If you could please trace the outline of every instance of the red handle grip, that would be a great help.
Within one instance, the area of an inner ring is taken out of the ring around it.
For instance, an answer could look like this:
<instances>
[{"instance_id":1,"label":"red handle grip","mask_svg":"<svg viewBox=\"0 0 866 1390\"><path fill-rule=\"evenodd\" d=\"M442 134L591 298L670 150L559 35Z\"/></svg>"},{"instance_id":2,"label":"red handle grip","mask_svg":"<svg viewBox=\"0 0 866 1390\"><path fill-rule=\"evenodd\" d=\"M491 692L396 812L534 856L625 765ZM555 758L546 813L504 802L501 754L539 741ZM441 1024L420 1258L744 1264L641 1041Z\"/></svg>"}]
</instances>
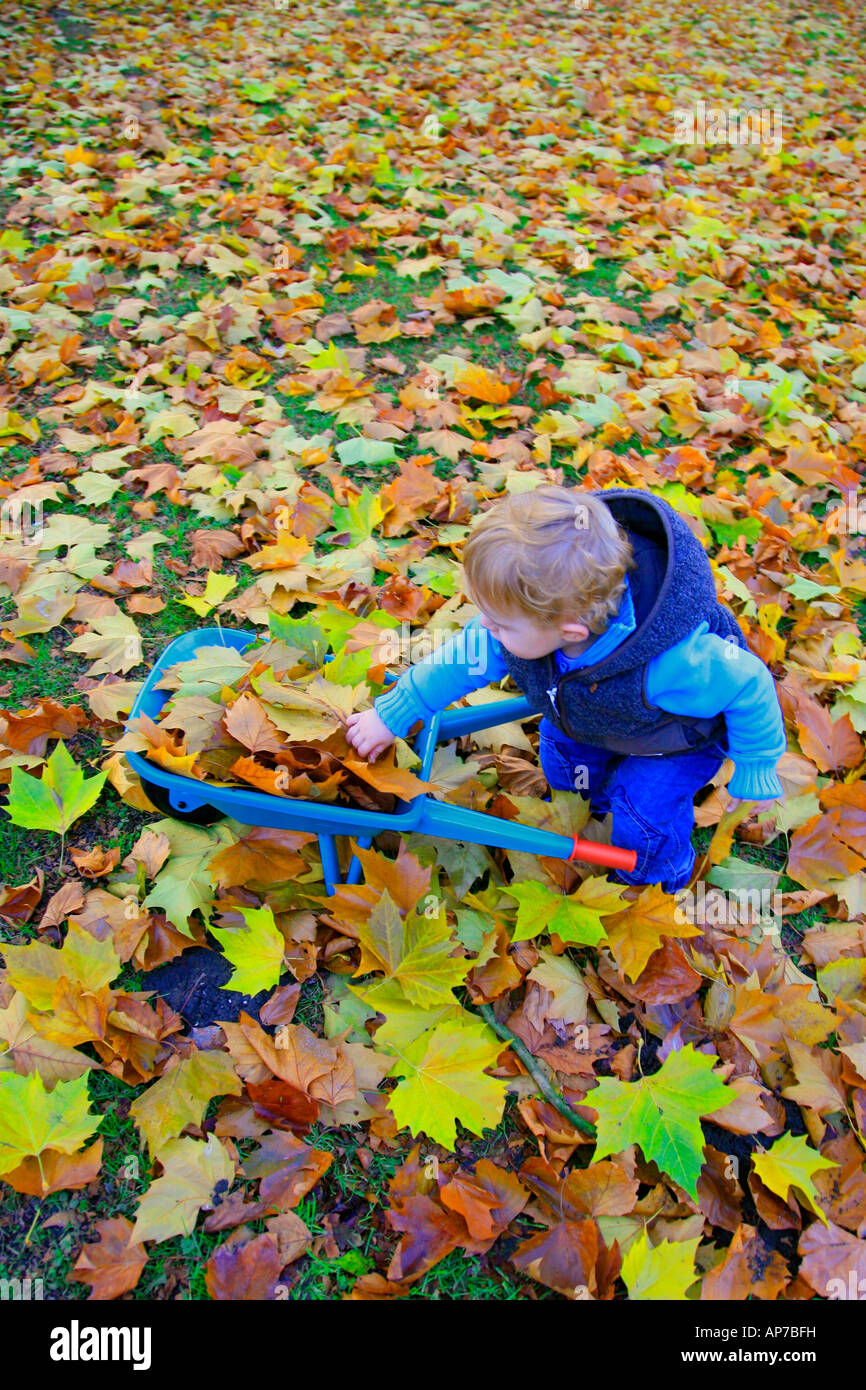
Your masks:
<instances>
[{"instance_id":1,"label":"red handle grip","mask_svg":"<svg viewBox=\"0 0 866 1390\"><path fill-rule=\"evenodd\" d=\"M635 870L638 852L612 845L601 844L574 836L572 850L568 857L568 862L578 859L631 873Z\"/></svg>"}]
</instances>

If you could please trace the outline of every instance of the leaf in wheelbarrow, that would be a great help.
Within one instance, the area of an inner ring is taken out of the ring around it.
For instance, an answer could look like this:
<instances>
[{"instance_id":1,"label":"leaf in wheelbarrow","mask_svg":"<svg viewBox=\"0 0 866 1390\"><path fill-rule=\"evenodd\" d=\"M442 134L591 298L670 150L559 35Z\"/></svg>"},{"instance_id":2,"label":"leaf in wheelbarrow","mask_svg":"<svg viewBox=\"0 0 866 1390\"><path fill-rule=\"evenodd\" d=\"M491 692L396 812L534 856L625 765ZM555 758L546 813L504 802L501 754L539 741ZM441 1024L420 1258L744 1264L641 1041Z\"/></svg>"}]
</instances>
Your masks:
<instances>
[{"instance_id":1,"label":"leaf in wheelbarrow","mask_svg":"<svg viewBox=\"0 0 866 1390\"><path fill-rule=\"evenodd\" d=\"M233 648L215 643L205 645L197 650L193 658L176 664L167 669L155 687L158 690L174 690L178 695L205 696L219 692L226 685L232 685L250 669L248 660Z\"/></svg>"},{"instance_id":2,"label":"leaf in wheelbarrow","mask_svg":"<svg viewBox=\"0 0 866 1390\"><path fill-rule=\"evenodd\" d=\"M261 675L252 677L251 684L260 698L266 715L291 741L322 740L338 730L342 729L356 702L356 691L359 696L366 692L366 685L355 688L335 685L320 677L307 685L279 683Z\"/></svg>"},{"instance_id":3,"label":"leaf in wheelbarrow","mask_svg":"<svg viewBox=\"0 0 866 1390\"><path fill-rule=\"evenodd\" d=\"M10 790L6 811L12 823L26 829L49 830L64 836L74 822L91 809L98 799L107 777L106 771L87 779L60 740L45 765L40 779L16 767L12 768Z\"/></svg>"},{"instance_id":4,"label":"leaf in wheelbarrow","mask_svg":"<svg viewBox=\"0 0 866 1390\"><path fill-rule=\"evenodd\" d=\"M312 663L318 664L327 650L328 639L324 631L317 623L306 618L295 619L274 613L268 613L268 629L272 638L282 640L291 647L298 649L308 655Z\"/></svg>"},{"instance_id":5,"label":"leaf in wheelbarrow","mask_svg":"<svg viewBox=\"0 0 866 1390\"><path fill-rule=\"evenodd\" d=\"M697 1201L697 1182L704 1159L704 1138L699 1119L714 1114L736 1099L736 1092L712 1072L718 1057L698 1053L690 1043L668 1055L659 1071L636 1082L625 1082L617 1078L605 1077L586 1096L584 1104L597 1112L597 1143L593 1161L622 1152L634 1142L639 1145L646 1159L654 1161Z\"/></svg>"},{"instance_id":6,"label":"leaf in wheelbarrow","mask_svg":"<svg viewBox=\"0 0 866 1390\"><path fill-rule=\"evenodd\" d=\"M278 737L276 728L258 699L251 694L241 694L224 715L224 725L229 734L252 753L265 752L279 753L283 747L283 743Z\"/></svg>"},{"instance_id":7,"label":"leaf in wheelbarrow","mask_svg":"<svg viewBox=\"0 0 866 1390\"><path fill-rule=\"evenodd\" d=\"M336 800L339 788L344 779L344 773L339 770L321 782L315 782L304 772L286 775L287 770L285 766L270 768L250 757L238 759L231 767L236 776L259 790L280 796L332 802Z\"/></svg>"},{"instance_id":8,"label":"leaf in wheelbarrow","mask_svg":"<svg viewBox=\"0 0 866 1390\"><path fill-rule=\"evenodd\" d=\"M483 1025L457 1026L445 1023L425 1033L409 1046L389 1074L403 1078L387 1100L399 1126L409 1128L413 1136L423 1134L450 1151L454 1149L457 1121L470 1132L480 1136L485 1129L495 1128L503 1116L507 1082L486 1075L485 1068L494 1066L505 1045Z\"/></svg>"},{"instance_id":9,"label":"leaf in wheelbarrow","mask_svg":"<svg viewBox=\"0 0 866 1390\"><path fill-rule=\"evenodd\" d=\"M150 760L168 771L181 776L195 778L198 754L194 753L182 754L173 753L170 749L164 746L149 748L147 755Z\"/></svg>"},{"instance_id":10,"label":"leaf in wheelbarrow","mask_svg":"<svg viewBox=\"0 0 866 1390\"><path fill-rule=\"evenodd\" d=\"M366 694L366 686L363 682L354 688L333 683L318 673L302 682L283 683L270 679L266 673L252 676L251 684L262 700L284 708L311 711L331 716L336 725L343 724L353 710L357 700Z\"/></svg>"},{"instance_id":11,"label":"leaf in wheelbarrow","mask_svg":"<svg viewBox=\"0 0 866 1390\"><path fill-rule=\"evenodd\" d=\"M387 760L381 759L375 763L362 762L353 757L347 757L342 760L345 768L380 792L393 794L405 800L409 800L423 793L438 790L436 783L422 780L406 769L398 768L388 764Z\"/></svg>"},{"instance_id":12,"label":"leaf in wheelbarrow","mask_svg":"<svg viewBox=\"0 0 866 1390\"><path fill-rule=\"evenodd\" d=\"M276 925L272 909L267 906L260 908L238 908L246 924L245 929L211 927L211 933L222 947L225 954L234 967L233 974L222 987L253 996L265 989L271 989L278 984L282 971L285 941Z\"/></svg>"},{"instance_id":13,"label":"leaf in wheelbarrow","mask_svg":"<svg viewBox=\"0 0 866 1390\"><path fill-rule=\"evenodd\" d=\"M212 744L216 736L216 729L224 712L221 706L205 695L192 696L181 696L173 698L169 707L165 708L160 717L160 726L166 729L178 729L183 731L188 752L199 752ZM138 725L143 731L146 726L142 719Z\"/></svg>"},{"instance_id":14,"label":"leaf in wheelbarrow","mask_svg":"<svg viewBox=\"0 0 866 1390\"><path fill-rule=\"evenodd\" d=\"M288 708L263 700L262 708L268 718L285 736L284 744L322 740L326 739L342 726L342 722L330 714L308 709Z\"/></svg>"}]
</instances>

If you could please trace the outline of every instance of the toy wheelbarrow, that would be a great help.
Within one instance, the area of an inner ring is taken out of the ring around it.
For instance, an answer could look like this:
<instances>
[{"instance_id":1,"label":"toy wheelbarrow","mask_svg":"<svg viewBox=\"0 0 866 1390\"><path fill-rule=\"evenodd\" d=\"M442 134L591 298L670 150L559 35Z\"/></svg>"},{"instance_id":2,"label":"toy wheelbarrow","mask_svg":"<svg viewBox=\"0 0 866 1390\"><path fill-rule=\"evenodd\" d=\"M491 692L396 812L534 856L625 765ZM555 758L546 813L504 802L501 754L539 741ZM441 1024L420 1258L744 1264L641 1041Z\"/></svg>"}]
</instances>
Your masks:
<instances>
[{"instance_id":1,"label":"toy wheelbarrow","mask_svg":"<svg viewBox=\"0 0 866 1390\"><path fill-rule=\"evenodd\" d=\"M317 834L325 883L329 896L341 880L336 835L354 836L358 847L368 849L375 835L385 830L407 832L596 864L633 873L637 852L523 825L437 800L429 794L420 794L409 801L397 801L397 809L390 813L287 797L240 787L223 787L167 771L132 750L124 755L155 806L171 817L207 826L227 815L245 825L312 832ZM414 737L413 748L421 760L420 779L428 781L438 739L450 739L537 713L526 699L520 696L470 709L461 708L434 714ZM171 692L155 688L169 667L193 658L197 649L217 644L238 652L260 639L259 632L207 628L190 631L174 639L161 654L133 704L129 720L145 714L155 721ZM359 883L362 876L361 861L353 854L345 883Z\"/></svg>"}]
</instances>

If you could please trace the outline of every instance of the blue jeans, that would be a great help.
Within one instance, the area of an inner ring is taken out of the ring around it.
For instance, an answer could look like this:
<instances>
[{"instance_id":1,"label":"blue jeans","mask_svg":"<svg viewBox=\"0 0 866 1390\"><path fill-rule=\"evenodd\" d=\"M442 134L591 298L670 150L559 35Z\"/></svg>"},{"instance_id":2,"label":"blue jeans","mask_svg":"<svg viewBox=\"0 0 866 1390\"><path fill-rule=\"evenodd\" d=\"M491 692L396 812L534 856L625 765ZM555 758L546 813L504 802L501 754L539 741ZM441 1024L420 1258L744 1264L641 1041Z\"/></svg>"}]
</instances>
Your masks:
<instances>
[{"instance_id":1,"label":"blue jeans","mask_svg":"<svg viewBox=\"0 0 866 1390\"><path fill-rule=\"evenodd\" d=\"M571 739L544 717L540 723L539 761L551 788L588 795L593 812L613 815L612 843L638 852L634 873L614 872L610 876L623 884L660 884L665 892L674 893L688 884L696 860L690 839L694 826L694 795L713 778L728 754L722 741L698 751L674 755L646 756L620 755Z\"/></svg>"}]
</instances>

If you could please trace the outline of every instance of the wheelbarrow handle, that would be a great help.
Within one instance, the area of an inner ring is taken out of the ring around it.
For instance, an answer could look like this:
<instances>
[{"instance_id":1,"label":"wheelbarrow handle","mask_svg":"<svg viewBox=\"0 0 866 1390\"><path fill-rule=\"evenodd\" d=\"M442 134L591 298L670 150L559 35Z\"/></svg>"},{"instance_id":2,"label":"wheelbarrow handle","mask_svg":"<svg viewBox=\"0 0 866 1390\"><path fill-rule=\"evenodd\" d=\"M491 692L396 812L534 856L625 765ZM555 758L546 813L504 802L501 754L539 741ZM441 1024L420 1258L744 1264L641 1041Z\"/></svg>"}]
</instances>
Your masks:
<instances>
[{"instance_id":1,"label":"wheelbarrow handle","mask_svg":"<svg viewBox=\"0 0 866 1390\"><path fill-rule=\"evenodd\" d=\"M637 859L637 851L612 845L602 844L574 836L572 850L568 857L568 861L579 860L590 863L594 863L631 873L635 870Z\"/></svg>"}]
</instances>

